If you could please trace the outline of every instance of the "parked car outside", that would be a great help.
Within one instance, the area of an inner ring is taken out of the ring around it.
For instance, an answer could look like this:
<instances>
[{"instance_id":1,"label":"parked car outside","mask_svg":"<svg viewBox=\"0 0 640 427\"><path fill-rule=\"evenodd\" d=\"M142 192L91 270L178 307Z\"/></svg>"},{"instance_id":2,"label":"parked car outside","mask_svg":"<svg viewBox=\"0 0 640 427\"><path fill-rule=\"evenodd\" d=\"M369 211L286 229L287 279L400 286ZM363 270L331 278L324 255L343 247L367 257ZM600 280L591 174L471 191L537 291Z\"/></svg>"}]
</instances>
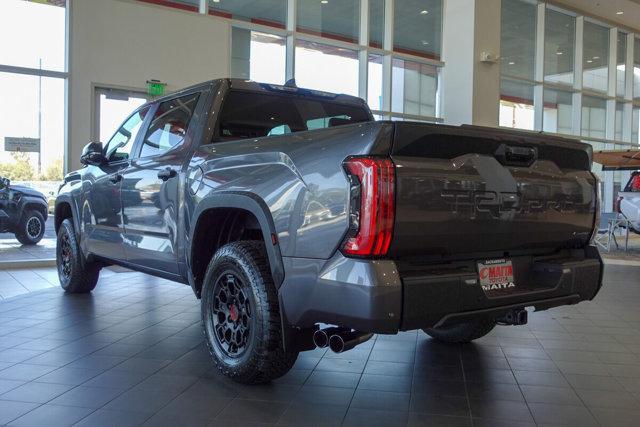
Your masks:
<instances>
[{"instance_id":1,"label":"parked car outside","mask_svg":"<svg viewBox=\"0 0 640 427\"><path fill-rule=\"evenodd\" d=\"M0 232L8 232L13 233L18 241L24 245L33 245L38 243L44 235L45 231L45 223L48 216L48 205L46 197L40 192L25 186L15 185L7 178L0 177Z\"/></svg>"}]
</instances>

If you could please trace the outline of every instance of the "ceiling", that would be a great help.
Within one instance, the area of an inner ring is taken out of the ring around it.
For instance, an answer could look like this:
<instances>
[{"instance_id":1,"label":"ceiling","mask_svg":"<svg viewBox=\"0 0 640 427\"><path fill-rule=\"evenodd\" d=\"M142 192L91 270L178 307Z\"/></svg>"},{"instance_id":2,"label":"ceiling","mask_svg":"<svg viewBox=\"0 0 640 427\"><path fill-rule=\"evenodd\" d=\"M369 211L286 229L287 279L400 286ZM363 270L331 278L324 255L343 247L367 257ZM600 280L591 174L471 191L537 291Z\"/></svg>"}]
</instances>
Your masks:
<instances>
[{"instance_id":1,"label":"ceiling","mask_svg":"<svg viewBox=\"0 0 640 427\"><path fill-rule=\"evenodd\" d=\"M577 12L600 19L611 24L623 26L635 32L640 33L640 0L548 0L548 2L563 7L567 7ZM619 15L618 12L624 12Z\"/></svg>"}]
</instances>

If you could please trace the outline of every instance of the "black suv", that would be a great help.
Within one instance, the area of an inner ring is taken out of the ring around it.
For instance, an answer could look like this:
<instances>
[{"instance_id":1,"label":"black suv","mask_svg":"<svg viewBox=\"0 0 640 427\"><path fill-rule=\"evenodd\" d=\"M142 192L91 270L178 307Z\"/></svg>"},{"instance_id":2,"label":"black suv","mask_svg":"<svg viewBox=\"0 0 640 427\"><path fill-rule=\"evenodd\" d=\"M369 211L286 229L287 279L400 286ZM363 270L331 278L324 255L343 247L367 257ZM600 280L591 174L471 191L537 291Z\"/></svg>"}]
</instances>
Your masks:
<instances>
[{"instance_id":1,"label":"black suv","mask_svg":"<svg viewBox=\"0 0 640 427\"><path fill-rule=\"evenodd\" d=\"M38 243L43 237L45 230L45 224L48 214L48 205L45 196L41 193L28 187L23 186L11 185L9 178L0 177L0 232L9 232L14 233L18 241L24 245L33 245Z\"/></svg>"}]
</instances>

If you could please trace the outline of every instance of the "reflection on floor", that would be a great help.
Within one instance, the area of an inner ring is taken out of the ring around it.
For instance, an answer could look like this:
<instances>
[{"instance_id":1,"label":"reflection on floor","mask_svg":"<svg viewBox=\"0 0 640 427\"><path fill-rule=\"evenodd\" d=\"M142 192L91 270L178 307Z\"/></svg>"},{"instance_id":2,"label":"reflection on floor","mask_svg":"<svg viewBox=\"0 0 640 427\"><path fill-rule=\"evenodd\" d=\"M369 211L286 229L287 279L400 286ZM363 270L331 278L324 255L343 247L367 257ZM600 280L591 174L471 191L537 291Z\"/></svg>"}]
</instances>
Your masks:
<instances>
[{"instance_id":1,"label":"reflection on floor","mask_svg":"<svg viewBox=\"0 0 640 427\"><path fill-rule=\"evenodd\" d=\"M55 287L0 301L0 425L140 425L341 425L491 425L563 424L568 425L640 425L640 267L612 265L606 269L606 286L594 302L531 314L529 326L496 328L490 335L470 345L442 345L415 331L391 336L381 336L341 356L322 350L303 353L291 373L269 385L248 387L235 384L217 374L202 343L198 304L189 287L131 272L105 274L92 295L70 296ZM24 281L36 283L39 277L25 273Z\"/></svg>"}]
</instances>

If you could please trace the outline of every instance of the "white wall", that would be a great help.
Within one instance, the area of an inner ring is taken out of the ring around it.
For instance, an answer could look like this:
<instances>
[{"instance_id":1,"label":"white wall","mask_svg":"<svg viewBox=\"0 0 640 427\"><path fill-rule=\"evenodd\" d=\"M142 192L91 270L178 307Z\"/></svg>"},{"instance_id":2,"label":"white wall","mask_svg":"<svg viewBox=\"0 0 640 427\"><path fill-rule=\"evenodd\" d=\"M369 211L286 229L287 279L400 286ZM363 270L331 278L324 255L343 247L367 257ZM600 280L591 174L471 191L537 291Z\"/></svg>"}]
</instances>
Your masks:
<instances>
[{"instance_id":1,"label":"white wall","mask_svg":"<svg viewBox=\"0 0 640 427\"><path fill-rule=\"evenodd\" d=\"M226 20L128 0L70 0L70 17L68 115L68 159L67 170L73 170L79 167L79 156L82 148L92 137L92 128L94 104L93 87L98 86L146 90L146 80L157 79L167 83L167 91L174 91L192 84L220 77L227 77L229 73L229 54L230 26Z\"/></svg>"}]
</instances>

